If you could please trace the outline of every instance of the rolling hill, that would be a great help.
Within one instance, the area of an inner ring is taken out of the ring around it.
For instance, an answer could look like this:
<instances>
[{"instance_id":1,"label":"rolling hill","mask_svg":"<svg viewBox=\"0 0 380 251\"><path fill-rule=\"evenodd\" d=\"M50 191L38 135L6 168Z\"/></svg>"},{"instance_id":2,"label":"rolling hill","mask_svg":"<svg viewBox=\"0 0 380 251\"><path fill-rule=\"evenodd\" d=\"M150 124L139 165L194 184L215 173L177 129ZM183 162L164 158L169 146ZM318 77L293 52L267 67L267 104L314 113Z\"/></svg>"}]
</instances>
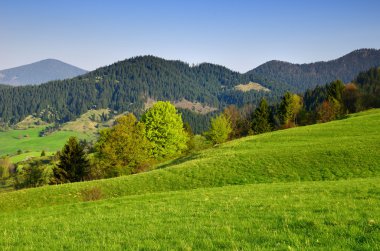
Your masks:
<instances>
[{"instance_id":1,"label":"rolling hill","mask_svg":"<svg viewBox=\"0 0 380 251\"><path fill-rule=\"evenodd\" d=\"M37 62L13 68L2 70L0 72L0 83L16 86L25 85L35 84L39 84L54 80L61 80L71 78L87 73L87 71L60 61L55 59L46 59Z\"/></svg>"},{"instance_id":2,"label":"rolling hill","mask_svg":"<svg viewBox=\"0 0 380 251\"><path fill-rule=\"evenodd\" d=\"M159 166L157 170L140 174L110 179L54 186L49 186L4 194L0 194L0 211L9 210L41 207L45 206L81 202L80 191L87 188L98 187L102 190L103 197L107 198L156 192L194 189L199 188L274 182L337 180L343 179L375 177L380 175L380 136L378 132L378 124L380 120L380 110L376 109L353 115L347 119L327 123L284 130L239 139L218 146Z\"/></svg>"},{"instance_id":3,"label":"rolling hill","mask_svg":"<svg viewBox=\"0 0 380 251\"><path fill-rule=\"evenodd\" d=\"M166 249L171 248L212 250L227 249L354 249L367 250L380 248L379 222L380 160L380 136L377 129L380 118L380 109L351 115L348 119L321 124L290 129L239 139L193 155L189 157L162 164L156 171L110 179L44 187L0 194L0 247L4 249L91 249Z\"/></svg>"}]
</instances>

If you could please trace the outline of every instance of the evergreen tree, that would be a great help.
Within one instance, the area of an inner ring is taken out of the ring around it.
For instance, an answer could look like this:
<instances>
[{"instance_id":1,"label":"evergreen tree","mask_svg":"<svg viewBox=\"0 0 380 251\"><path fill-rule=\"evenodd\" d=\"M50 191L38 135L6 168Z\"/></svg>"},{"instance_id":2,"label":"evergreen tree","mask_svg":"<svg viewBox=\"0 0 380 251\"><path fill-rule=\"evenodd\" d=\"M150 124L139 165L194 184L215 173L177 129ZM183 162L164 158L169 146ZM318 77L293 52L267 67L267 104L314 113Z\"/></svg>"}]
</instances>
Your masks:
<instances>
[{"instance_id":1,"label":"evergreen tree","mask_svg":"<svg viewBox=\"0 0 380 251\"><path fill-rule=\"evenodd\" d=\"M337 100L340 103L342 103L342 95L345 88L344 84L341 80L337 80L332 82L328 85L328 97L329 99L333 98Z\"/></svg>"},{"instance_id":2,"label":"evergreen tree","mask_svg":"<svg viewBox=\"0 0 380 251\"><path fill-rule=\"evenodd\" d=\"M189 137L187 133L185 132L182 119L181 114L178 114L176 108L169 102L159 101L143 114L141 121L145 124L146 129L145 133L147 138L152 144L151 155L156 158L163 158L175 156L186 150Z\"/></svg>"},{"instance_id":3,"label":"evergreen tree","mask_svg":"<svg viewBox=\"0 0 380 251\"><path fill-rule=\"evenodd\" d=\"M334 119L339 117L344 113L343 98L343 92L345 88L344 84L341 80L338 80L331 82L327 87L328 101L332 106L335 113L334 115Z\"/></svg>"},{"instance_id":4,"label":"evergreen tree","mask_svg":"<svg viewBox=\"0 0 380 251\"><path fill-rule=\"evenodd\" d=\"M59 162L57 166L58 170L55 170L54 173L55 178L60 180L64 182L65 181L73 182L82 181L88 172L89 170L89 162L86 157L83 147L79 143L78 139L75 137L70 137L68 141L65 145L60 153Z\"/></svg>"},{"instance_id":5,"label":"evergreen tree","mask_svg":"<svg viewBox=\"0 0 380 251\"><path fill-rule=\"evenodd\" d=\"M267 132L271 131L271 126L269 122L269 110L267 102L264 97L260 103L258 108L255 111L253 115L252 125L252 129L255 134L258 134Z\"/></svg>"}]
</instances>

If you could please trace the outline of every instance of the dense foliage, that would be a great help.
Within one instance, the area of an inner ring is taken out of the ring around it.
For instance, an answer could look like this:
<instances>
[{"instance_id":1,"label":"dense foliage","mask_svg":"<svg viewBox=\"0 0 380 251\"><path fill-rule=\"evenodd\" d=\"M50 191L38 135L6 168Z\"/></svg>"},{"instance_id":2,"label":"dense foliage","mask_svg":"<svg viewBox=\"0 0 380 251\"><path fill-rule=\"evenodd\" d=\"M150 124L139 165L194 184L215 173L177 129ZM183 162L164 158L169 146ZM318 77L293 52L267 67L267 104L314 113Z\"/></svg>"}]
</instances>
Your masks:
<instances>
[{"instance_id":1,"label":"dense foliage","mask_svg":"<svg viewBox=\"0 0 380 251\"><path fill-rule=\"evenodd\" d=\"M360 73L354 82L358 87L360 90L362 94L363 105L366 107L380 107L380 67L378 68L373 68L366 72L364 72Z\"/></svg>"},{"instance_id":2,"label":"dense foliage","mask_svg":"<svg viewBox=\"0 0 380 251\"><path fill-rule=\"evenodd\" d=\"M219 144L223 143L227 141L231 132L232 132L231 123L229 119L223 114L211 119L211 124L210 129L206 134L209 139L215 144Z\"/></svg>"},{"instance_id":3,"label":"dense foliage","mask_svg":"<svg viewBox=\"0 0 380 251\"><path fill-rule=\"evenodd\" d=\"M112 177L124 174L129 174L133 172L135 168L147 161L151 145L145 135L145 125L137 120L133 114L130 113L117 119L116 124L111 128L104 129L100 131L100 136L96 145L96 149L101 160L97 169L98 172L101 171L100 177Z\"/></svg>"},{"instance_id":4,"label":"dense foliage","mask_svg":"<svg viewBox=\"0 0 380 251\"><path fill-rule=\"evenodd\" d=\"M262 99L258 107L253 114L252 123L252 129L254 134L258 134L268 132L272 130L272 127L269 120L269 108L266 100Z\"/></svg>"},{"instance_id":5,"label":"dense foliage","mask_svg":"<svg viewBox=\"0 0 380 251\"><path fill-rule=\"evenodd\" d=\"M144 124L146 129L145 134L146 138L151 142L151 146L150 155L156 158L166 158L175 156L183 152L187 148L188 134L185 132L183 122L180 114L178 114L176 108L169 102L159 101L151 108L144 113L141 120Z\"/></svg>"},{"instance_id":6,"label":"dense foliage","mask_svg":"<svg viewBox=\"0 0 380 251\"><path fill-rule=\"evenodd\" d=\"M84 146L81 145L76 137L70 137L65 145L59 155L59 162L56 168L54 168L54 175L56 183L74 182L83 181L85 177L89 171L89 162L87 158L86 154L84 150Z\"/></svg>"}]
</instances>

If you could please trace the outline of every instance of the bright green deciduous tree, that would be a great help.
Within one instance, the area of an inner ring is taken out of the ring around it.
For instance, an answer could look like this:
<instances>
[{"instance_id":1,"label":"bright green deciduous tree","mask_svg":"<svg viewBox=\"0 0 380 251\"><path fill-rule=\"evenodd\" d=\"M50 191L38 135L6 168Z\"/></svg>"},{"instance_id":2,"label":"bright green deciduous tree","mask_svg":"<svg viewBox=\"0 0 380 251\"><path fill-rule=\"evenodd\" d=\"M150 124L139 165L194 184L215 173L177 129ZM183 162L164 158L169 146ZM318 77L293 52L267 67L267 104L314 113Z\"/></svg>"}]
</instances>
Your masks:
<instances>
[{"instance_id":1,"label":"bright green deciduous tree","mask_svg":"<svg viewBox=\"0 0 380 251\"><path fill-rule=\"evenodd\" d=\"M296 126L297 122L296 120L298 115L300 113L301 109L303 106L302 97L296 94L292 94L292 105L291 105L293 112L293 122Z\"/></svg>"},{"instance_id":2,"label":"bright green deciduous tree","mask_svg":"<svg viewBox=\"0 0 380 251\"><path fill-rule=\"evenodd\" d=\"M285 128L293 127L296 123L296 118L297 116L300 112L303 105L302 100L302 99L299 95L290 93L291 92L286 92L281 101L279 109L279 112L281 123Z\"/></svg>"},{"instance_id":3,"label":"bright green deciduous tree","mask_svg":"<svg viewBox=\"0 0 380 251\"><path fill-rule=\"evenodd\" d=\"M98 149L100 159L103 160L103 165L107 166L106 175L104 176L117 176L123 174L128 174L132 172L134 168L138 167L141 164L148 160L150 144L145 135L145 127L143 123L138 122L135 116L131 113L121 117L116 120L116 125L109 129L105 129L100 132L100 136L96 145L97 151Z\"/></svg>"},{"instance_id":4,"label":"bright green deciduous tree","mask_svg":"<svg viewBox=\"0 0 380 251\"><path fill-rule=\"evenodd\" d=\"M146 137L152 143L151 155L156 158L163 158L175 156L186 150L189 137L187 133L185 132L181 115L177 111L175 107L169 102L159 101L151 108L144 113L141 120L145 124L146 130Z\"/></svg>"},{"instance_id":5,"label":"bright green deciduous tree","mask_svg":"<svg viewBox=\"0 0 380 251\"><path fill-rule=\"evenodd\" d=\"M232 130L231 123L227 117L223 114L211 119L211 125L210 129L206 134L207 137L215 144L219 144L227 141Z\"/></svg>"},{"instance_id":6,"label":"bright green deciduous tree","mask_svg":"<svg viewBox=\"0 0 380 251\"><path fill-rule=\"evenodd\" d=\"M271 126L269 122L269 110L267 102L264 97L260 102L259 106L255 111L253 115L252 125L252 129L256 135L257 134L268 132L271 131Z\"/></svg>"}]
</instances>

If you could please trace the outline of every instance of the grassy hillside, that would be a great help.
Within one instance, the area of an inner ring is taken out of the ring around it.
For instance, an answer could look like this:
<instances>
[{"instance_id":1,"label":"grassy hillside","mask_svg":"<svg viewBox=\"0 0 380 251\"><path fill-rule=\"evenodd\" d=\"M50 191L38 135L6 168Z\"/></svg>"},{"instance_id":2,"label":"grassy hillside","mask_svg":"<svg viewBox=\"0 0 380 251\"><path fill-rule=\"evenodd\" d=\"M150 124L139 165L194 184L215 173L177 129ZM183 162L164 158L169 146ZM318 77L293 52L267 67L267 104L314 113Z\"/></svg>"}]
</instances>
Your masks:
<instances>
[{"instance_id":1,"label":"grassy hillside","mask_svg":"<svg viewBox=\"0 0 380 251\"><path fill-rule=\"evenodd\" d=\"M132 250L218 250L222 249L235 250L273 249L280 250L308 250L312 249L331 250L380 250L380 177L345 181L303 182L235 186L132 196L95 202L83 203L4 213L0 213L0 249L61 250L127 249Z\"/></svg>"},{"instance_id":2,"label":"grassy hillside","mask_svg":"<svg viewBox=\"0 0 380 251\"><path fill-rule=\"evenodd\" d=\"M91 140L95 138L98 131L103 128L112 126L114 119L118 117L112 115L108 109L103 109L95 110L91 109L82 115L74 121L67 122L60 127L59 131L56 131L44 137L39 137L39 132L43 130L48 125L41 120L32 116L29 116L16 125L17 130L11 130L3 132L0 132L0 142L6 142L0 146L0 156L8 154L15 154L17 150L28 151L27 156L37 156L43 150L51 152L55 152L61 149L70 136L75 136L81 139ZM13 159L20 159L16 157Z\"/></svg>"},{"instance_id":3,"label":"grassy hillside","mask_svg":"<svg viewBox=\"0 0 380 251\"><path fill-rule=\"evenodd\" d=\"M36 152L40 152L43 150L51 152L54 152L61 149L67 140L71 136L76 136L79 138L88 138L91 136L84 133L72 131L59 131L55 132L50 135L43 137L39 137L39 133L45 126L27 129L23 130L11 130L3 132L0 132L0 156L8 154L15 154L18 150Z\"/></svg>"},{"instance_id":4,"label":"grassy hillside","mask_svg":"<svg viewBox=\"0 0 380 251\"><path fill-rule=\"evenodd\" d=\"M188 157L164 164L157 170L145 173L106 180L102 180L26 190L0 194L0 211L10 211L18 209L32 208L78 202L83 201L82 195L84 190L94 188L101 190L102 198L109 198L147 193L209 187L219 187L227 185L278 182L301 181L334 180L380 176L380 135L377 130L380 120L380 110L373 110L354 115L347 119L328 123L296 128L249 137L233 141Z\"/></svg>"},{"instance_id":5,"label":"grassy hillside","mask_svg":"<svg viewBox=\"0 0 380 251\"><path fill-rule=\"evenodd\" d=\"M23 249L40 250L147 249L151 250L162 249L204 250L237 249L252 250L256 249L297 250L323 249L380 250L380 136L377 129L380 119L380 110L373 110L356 114L345 120L269 133L233 141L188 157L163 164L155 171L112 179L77 183L0 193L0 249L6 250Z\"/></svg>"}]
</instances>

